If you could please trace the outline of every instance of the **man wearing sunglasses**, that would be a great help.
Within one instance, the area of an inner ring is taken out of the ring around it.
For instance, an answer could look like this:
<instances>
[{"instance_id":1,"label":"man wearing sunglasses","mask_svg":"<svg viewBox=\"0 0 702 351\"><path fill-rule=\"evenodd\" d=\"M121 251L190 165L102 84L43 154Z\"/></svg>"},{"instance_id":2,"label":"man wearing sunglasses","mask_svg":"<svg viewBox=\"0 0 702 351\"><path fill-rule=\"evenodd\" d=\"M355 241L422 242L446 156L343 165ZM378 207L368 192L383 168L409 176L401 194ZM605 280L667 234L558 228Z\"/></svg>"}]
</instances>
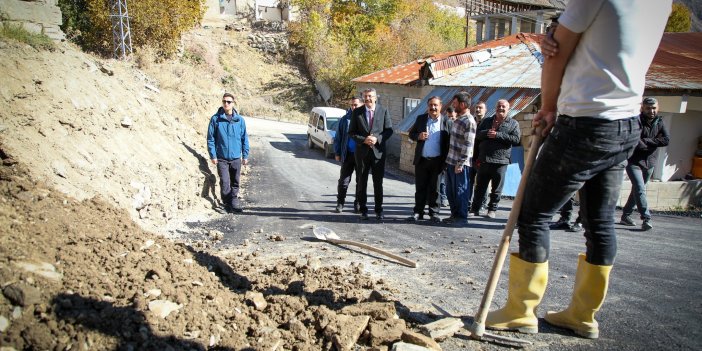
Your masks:
<instances>
[{"instance_id":1,"label":"man wearing sunglasses","mask_svg":"<svg viewBox=\"0 0 702 351\"><path fill-rule=\"evenodd\" d=\"M224 204L225 210L230 213L239 213L243 211L238 196L240 181L241 167L248 164L249 145L245 122L234 108L234 96L229 93L224 93L222 101L223 107L219 109L217 113L211 117L208 129L207 138L208 150L211 161L216 165L220 181L221 198Z\"/></svg>"}]
</instances>

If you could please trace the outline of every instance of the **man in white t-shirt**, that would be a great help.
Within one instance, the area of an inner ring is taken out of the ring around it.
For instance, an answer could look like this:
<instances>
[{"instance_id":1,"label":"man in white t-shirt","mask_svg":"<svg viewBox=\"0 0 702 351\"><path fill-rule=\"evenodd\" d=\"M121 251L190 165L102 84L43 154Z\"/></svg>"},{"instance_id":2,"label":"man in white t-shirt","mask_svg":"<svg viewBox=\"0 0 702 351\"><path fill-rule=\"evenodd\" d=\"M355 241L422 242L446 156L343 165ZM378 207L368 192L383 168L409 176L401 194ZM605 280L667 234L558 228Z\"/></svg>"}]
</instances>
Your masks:
<instances>
[{"instance_id":1,"label":"man in white t-shirt","mask_svg":"<svg viewBox=\"0 0 702 351\"><path fill-rule=\"evenodd\" d=\"M542 135L547 137L529 177L518 222L519 252L511 254L507 302L502 309L489 313L486 322L487 328L534 333L538 332L538 323L535 311L545 292L548 277L549 221L555 213L575 192L579 191L586 242L586 253L579 256L571 304L560 313L548 312L544 319L550 324L566 328L585 338L598 338L599 328L594 316L604 301L616 252L616 234L614 228L614 213L626 163L640 137L641 127L637 117L644 89L645 76L658 46L671 8L671 0L662 0L642 2L630 0L571 0L559 20L553 36L558 48L550 54L546 50L542 73L541 92L542 107L534 119L534 125L543 127Z\"/></svg>"}]
</instances>

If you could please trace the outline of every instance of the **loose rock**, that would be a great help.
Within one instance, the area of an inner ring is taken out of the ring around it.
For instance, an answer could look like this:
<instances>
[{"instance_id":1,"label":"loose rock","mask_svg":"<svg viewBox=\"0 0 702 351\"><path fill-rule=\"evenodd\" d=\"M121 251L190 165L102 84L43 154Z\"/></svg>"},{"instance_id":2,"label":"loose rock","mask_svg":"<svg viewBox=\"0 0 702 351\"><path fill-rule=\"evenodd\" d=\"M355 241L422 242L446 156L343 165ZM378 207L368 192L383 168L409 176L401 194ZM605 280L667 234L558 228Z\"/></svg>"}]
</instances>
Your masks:
<instances>
[{"instance_id":1,"label":"loose rock","mask_svg":"<svg viewBox=\"0 0 702 351\"><path fill-rule=\"evenodd\" d=\"M165 300L155 300L148 303L149 310L158 316L164 319L171 313L178 310L184 306L181 304L177 304L173 302Z\"/></svg>"},{"instance_id":2,"label":"loose rock","mask_svg":"<svg viewBox=\"0 0 702 351\"><path fill-rule=\"evenodd\" d=\"M36 304L40 301L40 294L39 290L32 286L26 284L20 283L16 283L8 286L3 289L4 296L14 304L25 307Z\"/></svg>"}]
</instances>

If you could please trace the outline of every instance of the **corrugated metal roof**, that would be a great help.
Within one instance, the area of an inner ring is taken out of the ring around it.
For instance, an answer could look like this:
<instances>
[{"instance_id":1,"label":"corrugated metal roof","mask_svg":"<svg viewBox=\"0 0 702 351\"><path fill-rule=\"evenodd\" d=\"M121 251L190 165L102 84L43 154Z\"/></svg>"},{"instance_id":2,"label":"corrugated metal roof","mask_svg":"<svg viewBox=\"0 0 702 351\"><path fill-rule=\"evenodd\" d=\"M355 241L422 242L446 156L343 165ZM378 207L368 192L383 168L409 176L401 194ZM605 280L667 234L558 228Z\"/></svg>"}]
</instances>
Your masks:
<instances>
[{"instance_id":1,"label":"corrugated metal roof","mask_svg":"<svg viewBox=\"0 0 702 351\"><path fill-rule=\"evenodd\" d=\"M422 66L428 63L433 78L441 77L469 66L477 61L482 62L484 60L483 56L487 49L494 50L500 48L508 48L516 45L529 46L536 51L539 56L537 43L542 35L530 33L520 33L513 35L490 41L471 47L433 55L425 59L418 60L403 64L387 69L375 72L353 79L352 82L394 84L409 85L419 83Z\"/></svg>"},{"instance_id":2,"label":"corrugated metal roof","mask_svg":"<svg viewBox=\"0 0 702 351\"><path fill-rule=\"evenodd\" d=\"M444 109L448 107L454 95L461 91L466 91L472 96L472 105L480 101L485 101L487 109L486 116L491 116L495 114L495 107L499 99L507 99L510 103L510 109L508 116L513 117L531 104L540 94L540 89L522 88L499 88L477 87L461 88L463 87L438 87L425 96L416 108L412 110L408 116L399 123L397 129L402 132L407 132L412 126L418 115L426 113L428 99L434 96L438 96L442 99Z\"/></svg>"},{"instance_id":3,"label":"corrugated metal roof","mask_svg":"<svg viewBox=\"0 0 702 351\"><path fill-rule=\"evenodd\" d=\"M429 85L440 86L468 86L491 87L519 87L540 89L541 66L543 58L539 52L533 53L526 44L517 44L510 47L505 47L493 49L490 58L480 63L476 61L461 70L439 78L429 80Z\"/></svg>"},{"instance_id":4,"label":"corrugated metal roof","mask_svg":"<svg viewBox=\"0 0 702 351\"><path fill-rule=\"evenodd\" d=\"M665 33L646 77L646 89L702 90L702 33Z\"/></svg>"},{"instance_id":5,"label":"corrugated metal roof","mask_svg":"<svg viewBox=\"0 0 702 351\"><path fill-rule=\"evenodd\" d=\"M424 61L418 61L420 60L399 65L388 69L375 72L353 79L352 82L375 83L381 83L392 84L409 85L418 82L420 77L419 73Z\"/></svg>"}]
</instances>

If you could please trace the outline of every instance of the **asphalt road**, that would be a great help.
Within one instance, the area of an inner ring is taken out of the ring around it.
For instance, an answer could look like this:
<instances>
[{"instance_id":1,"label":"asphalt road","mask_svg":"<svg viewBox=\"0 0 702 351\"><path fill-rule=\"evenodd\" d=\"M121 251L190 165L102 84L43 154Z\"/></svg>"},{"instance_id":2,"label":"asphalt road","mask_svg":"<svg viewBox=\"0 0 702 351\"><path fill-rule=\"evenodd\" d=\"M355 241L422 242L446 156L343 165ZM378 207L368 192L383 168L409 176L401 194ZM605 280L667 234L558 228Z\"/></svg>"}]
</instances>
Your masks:
<instances>
[{"instance_id":1,"label":"asphalt road","mask_svg":"<svg viewBox=\"0 0 702 351\"><path fill-rule=\"evenodd\" d=\"M412 224L404 221L412 212L414 188L412 178L395 170L389 170L384 181L386 221L376 222L371 211L370 221L361 221L350 211L353 195L347 198L347 211L341 214L334 213L339 165L332 159L325 159L320 149L309 150L306 145L306 126L248 118L247 124L252 144L252 157L245 197L245 213L241 215L224 215L201 226L219 229L225 233L224 245L230 245L257 252L258 256L274 258L295 255L316 255L324 264L345 265L359 261L371 275L395 287L386 293L404 305L419 322L428 315L449 315L462 318L469 325L479 304L512 201L503 200L496 219L476 218L468 228L455 228L423 222ZM594 341L579 338L564 330L551 327L540 319L540 333L536 335L503 334L532 341L531 349L576 350L667 350L702 349L702 245L699 241L702 234L702 220L697 218L656 215L654 219L655 229L646 232L617 225L618 255L611 277L609 294L597 318L600 324L600 339ZM548 290L537 313L540 318L548 310L560 310L569 304L574 279L578 253L585 251L583 233L553 231ZM303 227L310 224L331 228L343 239L363 242L401 255L418 263L418 268L410 268L364 250L312 240L312 231ZM497 345L471 340L466 330L440 344L444 350L480 350L503 349ZM505 302L508 266L505 266L491 309L499 308ZM268 240L272 234L284 236L284 241ZM511 249L516 251L516 236ZM372 210L372 193L368 201Z\"/></svg>"}]
</instances>

